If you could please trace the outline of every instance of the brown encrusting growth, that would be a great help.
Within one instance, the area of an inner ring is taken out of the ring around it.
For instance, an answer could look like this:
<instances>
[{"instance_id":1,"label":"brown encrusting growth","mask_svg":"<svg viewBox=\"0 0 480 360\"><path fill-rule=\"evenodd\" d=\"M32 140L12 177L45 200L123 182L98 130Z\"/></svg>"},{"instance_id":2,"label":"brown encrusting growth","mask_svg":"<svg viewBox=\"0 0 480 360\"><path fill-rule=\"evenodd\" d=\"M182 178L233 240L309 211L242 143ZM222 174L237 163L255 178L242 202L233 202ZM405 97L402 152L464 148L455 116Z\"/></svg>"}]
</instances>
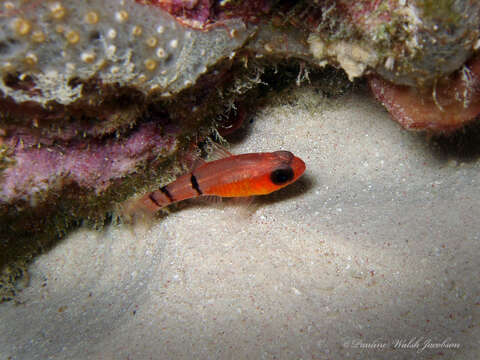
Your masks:
<instances>
[{"instance_id":1,"label":"brown encrusting growth","mask_svg":"<svg viewBox=\"0 0 480 360\"><path fill-rule=\"evenodd\" d=\"M451 75L440 79L432 86L424 88L418 88L392 84L378 76L369 76L369 83L375 97L385 106L392 116L396 120L405 128L415 130L428 130L434 132L450 132L456 130L477 117L480 113L480 57L477 57L465 64L463 68Z\"/></svg>"}]
</instances>

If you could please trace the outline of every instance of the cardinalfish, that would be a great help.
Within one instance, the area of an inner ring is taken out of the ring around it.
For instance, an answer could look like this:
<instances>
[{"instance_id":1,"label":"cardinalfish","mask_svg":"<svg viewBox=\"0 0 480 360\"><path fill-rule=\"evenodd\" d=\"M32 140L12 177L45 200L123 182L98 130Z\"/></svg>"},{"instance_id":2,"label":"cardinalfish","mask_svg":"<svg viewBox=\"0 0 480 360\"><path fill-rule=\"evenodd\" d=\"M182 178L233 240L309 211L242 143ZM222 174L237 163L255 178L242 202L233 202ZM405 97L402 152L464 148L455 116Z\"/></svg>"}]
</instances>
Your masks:
<instances>
[{"instance_id":1,"label":"cardinalfish","mask_svg":"<svg viewBox=\"0 0 480 360\"><path fill-rule=\"evenodd\" d=\"M140 200L140 204L149 211L156 211L173 203L188 199L210 195L221 197L247 197L257 195L266 195L282 188L296 181L304 172L306 167L303 161L288 151L277 151L269 153L254 153L229 156L215 161L205 162L188 173L181 176L171 183L157 190L143 196Z\"/></svg>"}]
</instances>

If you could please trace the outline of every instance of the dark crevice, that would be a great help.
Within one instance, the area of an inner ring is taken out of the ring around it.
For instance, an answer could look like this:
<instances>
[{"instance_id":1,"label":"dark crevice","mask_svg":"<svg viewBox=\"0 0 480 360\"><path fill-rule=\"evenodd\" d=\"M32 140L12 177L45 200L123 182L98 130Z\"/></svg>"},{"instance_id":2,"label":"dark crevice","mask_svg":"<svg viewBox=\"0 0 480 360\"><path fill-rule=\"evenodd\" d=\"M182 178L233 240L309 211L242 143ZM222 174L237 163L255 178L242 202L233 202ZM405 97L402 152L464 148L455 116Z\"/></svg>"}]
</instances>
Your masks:
<instances>
[{"instance_id":1,"label":"dark crevice","mask_svg":"<svg viewBox=\"0 0 480 360\"><path fill-rule=\"evenodd\" d=\"M432 140L435 146L434 150L439 157L444 158L454 158L463 162L472 162L480 159L480 115L474 121L462 128L452 133L448 134L434 136Z\"/></svg>"}]
</instances>

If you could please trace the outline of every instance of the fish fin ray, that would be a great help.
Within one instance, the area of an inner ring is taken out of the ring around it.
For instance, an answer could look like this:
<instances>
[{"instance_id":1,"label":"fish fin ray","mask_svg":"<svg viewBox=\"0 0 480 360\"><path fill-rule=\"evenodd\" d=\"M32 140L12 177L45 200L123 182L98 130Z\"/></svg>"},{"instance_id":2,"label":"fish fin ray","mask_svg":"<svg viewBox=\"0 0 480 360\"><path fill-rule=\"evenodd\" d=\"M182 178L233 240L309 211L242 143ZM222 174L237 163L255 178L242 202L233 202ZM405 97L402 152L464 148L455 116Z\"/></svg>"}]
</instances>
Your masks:
<instances>
[{"instance_id":1,"label":"fish fin ray","mask_svg":"<svg viewBox=\"0 0 480 360\"><path fill-rule=\"evenodd\" d=\"M230 157L234 155L226 149L226 148L219 144L212 141L208 144L208 150L209 155L208 157L210 161L217 160Z\"/></svg>"}]
</instances>

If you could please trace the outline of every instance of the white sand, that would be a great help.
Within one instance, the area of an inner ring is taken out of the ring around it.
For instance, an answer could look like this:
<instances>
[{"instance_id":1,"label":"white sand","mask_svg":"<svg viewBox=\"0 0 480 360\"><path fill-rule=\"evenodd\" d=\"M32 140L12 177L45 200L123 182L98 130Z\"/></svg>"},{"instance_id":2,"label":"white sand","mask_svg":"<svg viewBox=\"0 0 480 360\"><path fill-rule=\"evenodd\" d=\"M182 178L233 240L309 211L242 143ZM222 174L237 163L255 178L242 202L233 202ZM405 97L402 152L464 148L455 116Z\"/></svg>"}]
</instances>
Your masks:
<instances>
[{"instance_id":1,"label":"white sand","mask_svg":"<svg viewBox=\"0 0 480 360\"><path fill-rule=\"evenodd\" d=\"M165 359L169 358L222 359L413 359L478 359L479 350L480 254L479 164L443 157L422 136L401 130L367 94L355 94L328 101L306 86L279 97L257 115L245 138L231 149L234 153L289 150L305 160L308 170L299 182L273 195L257 201L258 207L249 217L241 205L225 202L221 205L192 202L150 226L139 225L132 228L112 227L100 232L79 229L49 253L39 257L31 269L30 286L21 294L22 305L6 304L0 305L0 358L29 359ZM422 349L428 343L445 343L438 349ZM408 349L394 347L411 342Z\"/></svg>"}]
</instances>

